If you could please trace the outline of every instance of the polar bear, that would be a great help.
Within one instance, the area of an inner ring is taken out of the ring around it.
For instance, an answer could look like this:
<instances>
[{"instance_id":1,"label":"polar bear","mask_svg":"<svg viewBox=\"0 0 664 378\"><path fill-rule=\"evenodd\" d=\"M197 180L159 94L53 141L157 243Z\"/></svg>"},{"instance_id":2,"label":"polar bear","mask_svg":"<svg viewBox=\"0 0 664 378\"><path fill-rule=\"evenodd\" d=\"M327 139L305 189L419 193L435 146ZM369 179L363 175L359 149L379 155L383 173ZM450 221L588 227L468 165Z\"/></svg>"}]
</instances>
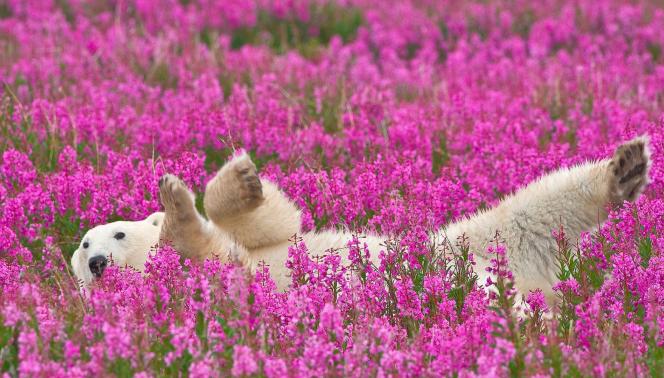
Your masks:
<instances>
[{"instance_id":1,"label":"polar bear","mask_svg":"<svg viewBox=\"0 0 664 378\"><path fill-rule=\"evenodd\" d=\"M214 257L226 262L236 262L253 273L262 261L266 263L279 290L286 290L291 282L286 264L293 235L299 235L312 255L320 255L329 249L346 247L354 234L341 231L301 232L300 211L274 183L259 179L255 165L247 154L242 154L228 161L207 185L204 200L205 218L195 209L193 192L176 176L168 174L159 179L160 199L165 212L152 214L145 221L112 223L95 227L86 234L72 258L72 266L77 277L85 284L102 275L110 257L115 264L130 266L142 271L151 247L159 242L171 244L183 257L198 260ZM648 173L651 163L647 137L638 137L619 146L611 159L589 162L570 168L564 168L544 176L504 199L495 207L454 223L431 234L438 240L447 240L451 246L464 234L476 256L476 271L481 283L485 282L491 257L485 252L498 231L504 241L518 292L525 294L530 290L541 289L550 301L555 297L552 287L556 282L556 243L551 231L562 226L569 238L575 240L584 231L591 231L607 218L607 207L636 199L648 183ZM362 240L368 245L373 263L379 264L378 256L387 238L382 235L368 235ZM348 258L342 254L342 263L349 264Z\"/></svg>"},{"instance_id":2,"label":"polar bear","mask_svg":"<svg viewBox=\"0 0 664 378\"><path fill-rule=\"evenodd\" d=\"M75 276L85 284L89 284L95 277L99 277L110 262L110 258L114 264L121 266L129 266L142 269L153 246L157 245L165 214L158 211L141 221L119 221L95 227L87 232L81 241L79 247L72 256L71 263Z\"/></svg>"}]
</instances>

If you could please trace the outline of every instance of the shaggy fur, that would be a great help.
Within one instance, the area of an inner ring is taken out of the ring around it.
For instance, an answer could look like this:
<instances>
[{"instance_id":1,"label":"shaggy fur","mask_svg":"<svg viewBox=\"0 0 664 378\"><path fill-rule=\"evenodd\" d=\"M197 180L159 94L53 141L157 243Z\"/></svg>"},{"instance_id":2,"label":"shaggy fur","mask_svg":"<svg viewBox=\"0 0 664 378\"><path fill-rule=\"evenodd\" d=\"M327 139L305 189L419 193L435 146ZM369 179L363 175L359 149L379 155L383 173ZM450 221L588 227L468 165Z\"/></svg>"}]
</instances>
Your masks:
<instances>
[{"instance_id":1,"label":"shaggy fur","mask_svg":"<svg viewBox=\"0 0 664 378\"><path fill-rule=\"evenodd\" d=\"M344 248L352 237L350 233L332 231L302 233L300 229L300 211L273 183L259 180L255 166L247 154L243 154L226 163L208 184L205 193L204 205L208 220L198 213L194 205L194 195L181 180L172 175L166 175L159 181L160 197L166 214L156 213L143 222L118 222L100 226L89 231L72 259L75 275L87 284L94 278L86 264L87 259L101 253L112 254L114 262L142 270L151 246L158 241L169 243L185 258L200 260L214 256L224 261L237 261L252 273L262 260L269 265L271 274L280 290L286 290L291 281L285 264L293 235L301 236L312 255L320 255L332 248ZM607 207L635 200L647 185L650 156L647 138L641 137L620 145L612 158L561 169L544 176L500 202L496 207L450 225L434 234L437 240L444 240L455 249L458 238L465 234L477 261L476 270L482 283L487 277L485 269L490 263L485 251L498 232L508 250L508 256L519 293L525 293L536 288L542 289L549 299L553 298L552 285L556 283L555 242L551 232L562 226L569 239L576 240L583 231L590 231L607 219ZM378 263L378 254L386 240L384 236L369 235L363 241L367 243L374 263ZM113 233L121 229L139 242L113 241ZM148 227L144 224L154 217L160 219L160 225ZM102 249L81 249L86 240ZM342 255L343 263L348 263L347 257Z\"/></svg>"},{"instance_id":2,"label":"shaggy fur","mask_svg":"<svg viewBox=\"0 0 664 378\"><path fill-rule=\"evenodd\" d=\"M484 282L487 275L485 269L490 263L485 253L497 230L508 251L508 258L518 291L525 294L530 290L541 289L550 302L554 296L552 287L556 282L556 258L557 244L551 232L562 226L567 238L575 242L582 232L595 230L608 217L607 208L611 205L619 205L626 201L634 201L647 185L650 160L647 138L641 137L621 145L616 151L612 159L590 162L570 168L564 168L544 176L503 200L494 208L453 224L441 232L452 242L465 233L474 253L478 255L476 271L480 277L480 282Z\"/></svg>"}]
</instances>

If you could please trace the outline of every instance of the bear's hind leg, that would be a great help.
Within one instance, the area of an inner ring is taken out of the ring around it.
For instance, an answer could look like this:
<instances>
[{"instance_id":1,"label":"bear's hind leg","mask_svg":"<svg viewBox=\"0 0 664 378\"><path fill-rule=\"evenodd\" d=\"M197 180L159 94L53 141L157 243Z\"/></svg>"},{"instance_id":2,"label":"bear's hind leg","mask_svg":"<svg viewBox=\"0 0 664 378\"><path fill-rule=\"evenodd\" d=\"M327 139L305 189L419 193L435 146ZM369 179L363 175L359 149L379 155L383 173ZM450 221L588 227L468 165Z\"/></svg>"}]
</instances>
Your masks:
<instances>
[{"instance_id":1,"label":"bear's hind leg","mask_svg":"<svg viewBox=\"0 0 664 378\"><path fill-rule=\"evenodd\" d=\"M648 183L648 172L651 163L647 137L638 137L619 146L616 151L609 164L609 191L610 201L615 204L620 204L624 201L634 201L640 194Z\"/></svg>"},{"instance_id":2,"label":"bear's hind leg","mask_svg":"<svg viewBox=\"0 0 664 378\"><path fill-rule=\"evenodd\" d=\"M254 209L261 205L265 199L263 195L263 186L257 174L257 169L247 154L243 154L226 163L218 172L216 176L207 184L204 200L204 205L206 213L209 219L216 223L227 218L236 216Z\"/></svg>"},{"instance_id":3,"label":"bear's hind leg","mask_svg":"<svg viewBox=\"0 0 664 378\"><path fill-rule=\"evenodd\" d=\"M300 232L300 212L294 204L272 182L262 182L258 176L256 168L249 156L245 153L227 162L207 185L205 194L204 203L206 214L213 223L224 231L229 233L241 244L250 249L272 245L286 241L295 234Z\"/></svg>"}]
</instances>

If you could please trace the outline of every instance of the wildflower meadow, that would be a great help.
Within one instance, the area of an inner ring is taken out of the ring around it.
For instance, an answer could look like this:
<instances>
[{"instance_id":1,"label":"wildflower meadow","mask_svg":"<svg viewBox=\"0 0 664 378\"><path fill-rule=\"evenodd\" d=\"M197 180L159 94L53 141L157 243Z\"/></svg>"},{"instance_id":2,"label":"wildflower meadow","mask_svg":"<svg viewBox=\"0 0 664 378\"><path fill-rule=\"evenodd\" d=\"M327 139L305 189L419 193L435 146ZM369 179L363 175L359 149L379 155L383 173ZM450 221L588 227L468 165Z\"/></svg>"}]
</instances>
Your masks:
<instances>
[{"instance_id":1,"label":"wildflower meadow","mask_svg":"<svg viewBox=\"0 0 664 378\"><path fill-rule=\"evenodd\" d=\"M212 377L619 376L664 376L664 4L660 1L577 0L476 0L0 0L0 373L1 377L176 376ZM265 265L254 276L231 264L183 261L175 250L164 246L147 262L145 274L112 265L88 290L80 291L69 261L87 229L114 220L139 220L160 209L157 180L166 172L178 175L199 194L226 159L241 150L249 152L263 179L275 181L302 210L303 230L349 229L358 235L347 248L312 257L294 237L288 263L293 283L287 292L277 291ZM551 230L558 242L558 303L548 304L537 290L521 298L512 289L508 254L498 237L489 250L444 254L445 246L428 239L430 231L490 206L545 173L589 160L610 157L618 144L639 135L649 135L653 161L648 188L638 201L611 208L609 220L575 241L566 237L564 229ZM368 263L362 236L368 231L390 235L378 266ZM473 270L475 253L492 254L497 282L479 282ZM350 254L351 266L340 265L339 254ZM491 296L484 287L496 286Z\"/></svg>"}]
</instances>

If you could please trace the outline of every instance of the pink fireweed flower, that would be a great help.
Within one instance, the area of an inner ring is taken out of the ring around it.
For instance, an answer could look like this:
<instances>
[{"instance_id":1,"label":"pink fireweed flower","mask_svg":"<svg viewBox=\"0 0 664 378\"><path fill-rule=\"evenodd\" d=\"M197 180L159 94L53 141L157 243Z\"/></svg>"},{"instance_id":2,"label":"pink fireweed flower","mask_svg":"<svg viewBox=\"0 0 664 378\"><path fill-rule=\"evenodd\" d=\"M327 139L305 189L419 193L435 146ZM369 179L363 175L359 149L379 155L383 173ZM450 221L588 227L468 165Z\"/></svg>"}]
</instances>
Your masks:
<instances>
[{"instance_id":1,"label":"pink fireweed flower","mask_svg":"<svg viewBox=\"0 0 664 378\"><path fill-rule=\"evenodd\" d=\"M526 303L527 303L531 312L538 312L543 313L548 311L548 307L546 303L546 300L540 288L534 291L530 291L526 299Z\"/></svg>"},{"instance_id":2,"label":"pink fireweed flower","mask_svg":"<svg viewBox=\"0 0 664 378\"><path fill-rule=\"evenodd\" d=\"M561 292L563 294L570 293L576 295L580 295L580 286L574 278L567 279L569 280L562 281L558 283L553 286L553 290Z\"/></svg>"},{"instance_id":3,"label":"pink fireweed flower","mask_svg":"<svg viewBox=\"0 0 664 378\"><path fill-rule=\"evenodd\" d=\"M189 368L189 375L193 377L202 377L200 378L218 376L218 372L215 368L215 365L212 358L207 357L199 361L193 362Z\"/></svg>"},{"instance_id":4,"label":"pink fireweed flower","mask_svg":"<svg viewBox=\"0 0 664 378\"><path fill-rule=\"evenodd\" d=\"M396 288L397 306L401 313L405 317L410 317L414 319L420 320L423 318L421 302L418 294L413 289L413 284L409 277L405 277L402 279L396 280L394 284Z\"/></svg>"},{"instance_id":5,"label":"pink fireweed flower","mask_svg":"<svg viewBox=\"0 0 664 378\"><path fill-rule=\"evenodd\" d=\"M233 350L233 366L231 372L233 376L237 377L245 375L250 375L255 373L258 369L258 365L255 357L253 351L249 347L242 345L236 345Z\"/></svg>"},{"instance_id":6,"label":"pink fireweed flower","mask_svg":"<svg viewBox=\"0 0 664 378\"><path fill-rule=\"evenodd\" d=\"M286 263L286 267L291 270L291 276L294 285L300 285L305 283L310 279L315 268L315 264L309 256L307 246L302 242L296 242L295 245L289 247L288 252L289 257Z\"/></svg>"},{"instance_id":7,"label":"pink fireweed flower","mask_svg":"<svg viewBox=\"0 0 664 378\"><path fill-rule=\"evenodd\" d=\"M492 257L490 261L491 266L486 269L487 272L492 273L495 277L499 278L503 278L508 280L512 280L513 278L512 272L509 269L508 263L506 255L506 247L500 244L495 246L491 245L487 248L487 254Z\"/></svg>"},{"instance_id":8,"label":"pink fireweed flower","mask_svg":"<svg viewBox=\"0 0 664 378\"><path fill-rule=\"evenodd\" d=\"M646 2L580 0L568 5L560 2L446 2L403 0L386 7L378 0L218 1L135 0L114 2L11 0L0 5L0 307L0 375L102 376L115 375L157 376L174 371L195 376L462 376L551 375L550 366L587 376L647 376L659 363L655 348L664 346L664 124L662 103L664 14ZM87 229L117 220L141 220L161 207L158 178L167 172L180 176L195 194L198 209L207 183L228 159L241 153L250 153L264 183L272 180L302 211L302 232L341 229L390 237L383 251L369 251L360 236L345 248L312 256L300 239L292 244L287 264L294 282L286 292L278 292L269 272L280 267L257 265L254 277L238 266L210 259L202 263L186 260L170 246L157 247L142 273L114 265L83 291L73 277L70 259ZM548 171L610 157L619 142L643 134L650 136L651 161L648 187L636 202L598 204L597 221L609 210L609 221L591 227L576 241L562 229L552 230L558 252L569 252L569 269L555 289L561 302L549 310L540 291L531 292L525 303L533 314L523 326L512 321L513 283L504 246L491 245L489 281L467 286L474 255L463 262L464 277L455 277L430 243L429 236L451 222L492 206ZM377 266L368 263L370 254L381 259ZM552 323L536 315L547 310Z\"/></svg>"},{"instance_id":9,"label":"pink fireweed flower","mask_svg":"<svg viewBox=\"0 0 664 378\"><path fill-rule=\"evenodd\" d=\"M488 296L492 299L497 299L499 295L503 295L506 298L511 298L515 296L516 292L514 285L513 275L508 265L508 261L506 255L506 250L505 245L497 244L495 245L490 245L487 249L487 254L491 257L490 262L490 266L486 268L487 272L493 275L493 280L491 275L487 277L485 285L488 288L493 288L496 290L491 290Z\"/></svg>"},{"instance_id":10,"label":"pink fireweed flower","mask_svg":"<svg viewBox=\"0 0 664 378\"><path fill-rule=\"evenodd\" d=\"M288 373L287 365L282 359L278 358L269 358L264 360L264 369L265 375L269 378L277 378L286 376Z\"/></svg>"},{"instance_id":11,"label":"pink fireweed flower","mask_svg":"<svg viewBox=\"0 0 664 378\"><path fill-rule=\"evenodd\" d=\"M343 327L343 320L339 311L331 304L327 303L321 311L320 314L320 322L319 329L323 331L332 341L341 340L344 334Z\"/></svg>"}]
</instances>

